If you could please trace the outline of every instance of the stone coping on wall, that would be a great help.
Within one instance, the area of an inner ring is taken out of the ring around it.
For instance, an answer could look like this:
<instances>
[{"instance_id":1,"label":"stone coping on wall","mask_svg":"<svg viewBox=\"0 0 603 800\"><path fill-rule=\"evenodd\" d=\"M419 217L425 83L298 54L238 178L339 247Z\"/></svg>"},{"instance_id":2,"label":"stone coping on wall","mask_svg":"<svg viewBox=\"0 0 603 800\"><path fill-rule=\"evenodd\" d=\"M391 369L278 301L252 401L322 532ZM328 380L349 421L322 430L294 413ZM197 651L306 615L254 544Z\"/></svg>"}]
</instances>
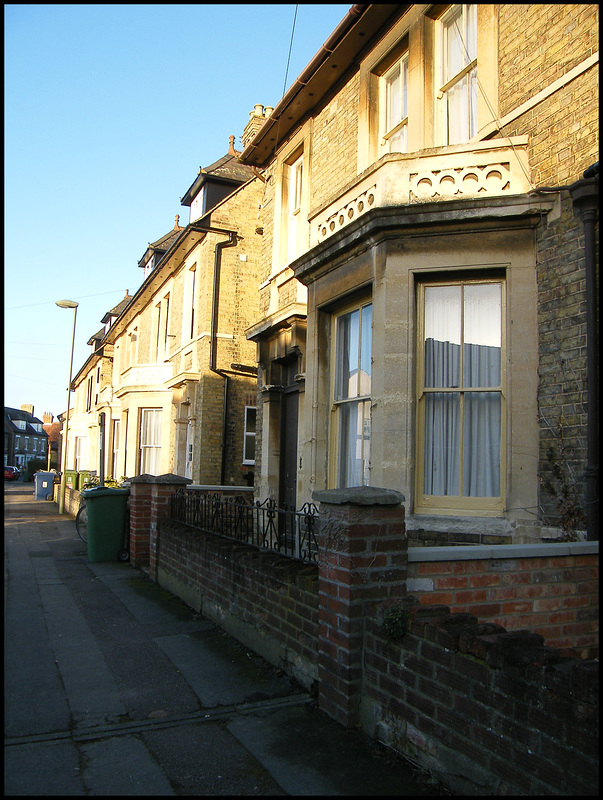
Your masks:
<instances>
[{"instance_id":1,"label":"stone coping on wall","mask_svg":"<svg viewBox=\"0 0 603 800\"><path fill-rule=\"evenodd\" d=\"M395 490L368 486L358 486L339 489L321 490L313 491L312 496L313 500L322 503L334 505L343 505L347 504L356 505L399 505L405 500L404 495Z\"/></svg>"},{"instance_id":2,"label":"stone coping on wall","mask_svg":"<svg viewBox=\"0 0 603 800\"><path fill-rule=\"evenodd\" d=\"M128 479L128 483L141 484L188 484L192 483L191 479L180 476L170 473L168 473L157 476L145 473Z\"/></svg>"},{"instance_id":3,"label":"stone coping on wall","mask_svg":"<svg viewBox=\"0 0 603 800\"><path fill-rule=\"evenodd\" d=\"M192 490L201 491L224 492L230 492L253 493L255 487L243 486L210 485L188 484L187 489Z\"/></svg>"},{"instance_id":4,"label":"stone coping on wall","mask_svg":"<svg viewBox=\"0 0 603 800\"><path fill-rule=\"evenodd\" d=\"M599 541L587 542L566 542L534 544L515 544L488 546L484 545L469 545L426 547L414 547L408 549L408 562L475 560L567 556L599 554Z\"/></svg>"}]
</instances>

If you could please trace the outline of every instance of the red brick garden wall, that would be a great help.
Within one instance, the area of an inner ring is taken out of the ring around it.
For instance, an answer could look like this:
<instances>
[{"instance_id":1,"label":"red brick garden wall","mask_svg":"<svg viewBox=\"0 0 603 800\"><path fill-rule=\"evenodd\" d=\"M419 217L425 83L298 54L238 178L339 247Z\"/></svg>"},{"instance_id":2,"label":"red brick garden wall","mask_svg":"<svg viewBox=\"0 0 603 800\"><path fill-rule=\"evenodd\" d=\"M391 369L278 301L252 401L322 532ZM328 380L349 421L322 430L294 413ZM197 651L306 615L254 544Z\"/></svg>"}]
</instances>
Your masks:
<instances>
[{"instance_id":1,"label":"red brick garden wall","mask_svg":"<svg viewBox=\"0 0 603 800\"><path fill-rule=\"evenodd\" d=\"M592 543L562 543L542 545L503 545L491 548L471 548L472 551L488 551L487 558L468 558L468 548L412 548L409 552L407 591L425 605L447 605L453 612L470 613L482 620L494 622L509 630L528 629L543 636L546 645L557 648L575 648L582 658L598 658L598 546Z\"/></svg>"},{"instance_id":2,"label":"red brick garden wall","mask_svg":"<svg viewBox=\"0 0 603 800\"><path fill-rule=\"evenodd\" d=\"M319 707L345 726L356 726L425 768L456 794L479 795L598 794L598 662L578 658L578 653L546 647L543 636L531 631L510 631L493 621L496 602L487 603L479 593L472 608L486 610L486 616L461 612L459 592L468 593L462 602L471 603L471 591L525 587L547 587L535 600L577 598L594 579L596 558L562 560L559 556L526 559L525 564L506 559L466 559L419 570L413 553L407 558L403 507L395 491L364 489L320 494L319 567L171 522L164 503L151 502L150 573L154 579L316 693ZM433 585L438 605L407 593L406 585L409 580L447 581ZM157 485L152 490L164 501L176 486ZM501 613L504 602L520 602L518 594L497 600ZM457 604L454 610L440 601L448 595ZM518 574L517 582L505 581L504 576Z\"/></svg>"},{"instance_id":3,"label":"red brick garden wall","mask_svg":"<svg viewBox=\"0 0 603 800\"><path fill-rule=\"evenodd\" d=\"M310 689L317 675L318 605L318 570L315 566L176 524L164 523L161 527L156 548L159 582L185 599L203 613Z\"/></svg>"},{"instance_id":4,"label":"red brick garden wall","mask_svg":"<svg viewBox=\"0 0 603 800\"><path fill-rule=\"evenodd\" d=\"M376 616L367 620L365 681L361 720L365 731L427 769L457 795L598 795L598 662L559 657L556 650L542 646L542 637L529 632L508 632L491 622L481 623L469 614L449 614L447 607L410 605L405 608L409 613L408 631L400 642L389 637Z\"/></svg>"}]
</instances>

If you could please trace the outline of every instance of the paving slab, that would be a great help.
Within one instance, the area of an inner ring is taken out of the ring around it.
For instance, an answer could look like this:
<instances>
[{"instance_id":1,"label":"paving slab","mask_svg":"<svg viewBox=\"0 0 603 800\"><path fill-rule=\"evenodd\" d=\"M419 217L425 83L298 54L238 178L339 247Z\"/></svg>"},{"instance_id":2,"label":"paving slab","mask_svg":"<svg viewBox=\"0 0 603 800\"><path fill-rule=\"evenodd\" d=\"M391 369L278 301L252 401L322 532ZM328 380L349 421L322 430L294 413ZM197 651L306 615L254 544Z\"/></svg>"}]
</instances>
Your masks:
<instances>
[{"instance_id":1,"label":"paving slab","mask_svg":"<svg viewBox=\"0 0 603 800\"><path fill-rule=\"evenodd\" d=\"M77 537L73 518L59 514L54 502L33 500L33 487L17 483L5 489L5 795L13 796L270 795L438 795L442 793L405 761L376 744L358 731L343 729L319 711L301 686L126 563L89 563L85 546Z\"/></svg>"}]
</instances>

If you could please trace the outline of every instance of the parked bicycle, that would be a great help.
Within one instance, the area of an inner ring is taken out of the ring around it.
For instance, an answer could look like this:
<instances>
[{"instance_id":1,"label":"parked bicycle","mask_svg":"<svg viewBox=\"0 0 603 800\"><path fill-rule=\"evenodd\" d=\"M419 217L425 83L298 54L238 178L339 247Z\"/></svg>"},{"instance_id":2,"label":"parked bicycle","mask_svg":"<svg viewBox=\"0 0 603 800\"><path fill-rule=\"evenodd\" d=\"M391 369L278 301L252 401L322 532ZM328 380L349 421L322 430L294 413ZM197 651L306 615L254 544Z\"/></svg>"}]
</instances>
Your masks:
<instances>
[{"instance_id":1,"label":"parked bicycle","mask_svg":"<svg viewBox=\"0 0 603 800\"><path fill-rule=\"evenodd\" d=\"M80 507L76 515L75 522L76 530L78 535L83 542L87 544L87 516L86 501L82 498Z\"/></svg>"},{"instance_id":2,"label":"parked bicycle","mask_svg":"<svg viewBox=\"0 0 603 800\"><path fill-rule=\"evenodd\" d=\"M75 519L76 530L81 540L85 543L87 543L87 517L86 502L85 498L80 495L80 506ZM82 490L90 489L101 484L99 476L91 476L82 486ZM118 484L114 482L116 486Z\"/></svg>"}]
</instances>

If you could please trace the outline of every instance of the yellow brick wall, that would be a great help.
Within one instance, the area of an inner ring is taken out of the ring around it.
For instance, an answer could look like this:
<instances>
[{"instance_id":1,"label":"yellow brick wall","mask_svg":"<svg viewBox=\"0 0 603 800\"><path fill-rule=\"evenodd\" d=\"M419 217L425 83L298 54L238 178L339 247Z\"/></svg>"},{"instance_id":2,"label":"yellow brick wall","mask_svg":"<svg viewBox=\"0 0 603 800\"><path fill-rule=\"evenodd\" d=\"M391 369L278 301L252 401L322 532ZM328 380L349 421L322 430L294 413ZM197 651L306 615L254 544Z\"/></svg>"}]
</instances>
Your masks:
<instances>
[{"instance_id":1,"label":"yellow brick wall","mask_svg":"<svg viewBox=\"0 0 603 800\"><path fill-rule=\"evenodd\" d=\"M598 51L598 4L541 4L501 4L498 9L499 96L489 98L500 120ZM598 159L598 63L521 117L508 124L500 135L509 136L527 133L530 137L530 163L534 185L560 184L576 180L588 165ZM356 178L358 152L359 76L355 74L348 80L314 117L310 139L309 210L315 209ZM273 247L275 194L279 181L274 162L265 171L263 206L264 252L262 258L262 275L264 281L271 275ZM267 290L262 294L261 307L263 312L268 308L269 294Z\"/></svg>"},{"instance_id":2,"label":"yellow brick wall","mask_svg":"<svg viewBox=\"0 0 603 800\"><path fill-rule=\"evenodd\" d=\"M310 210L318 206L356 177L357 169L359 77L356 73L315 118L313 129L310 186Z\"/></svg>"},{"instance_id":3,"label":"yellow brick wall","mask_svg":"<svg viewBox=\"0 0 603 800\"><path fill-rule=\"evenodd\" d=\"M538 4L520 5L504 4L500 6L499 33L500 71L499 76L500 118L510 113L598 51L598 6L591 4ZM584 170L598 159L598 63L505 127L503 133L509 136L529 134L529 156L533 182L536 186L568 184L580 178Z\"/></svg>"},{"instance_id":4,"label":"yellow brick wall","mask_svg":"<svg viewBox=\"0 0 603 800\"><path fill-rule=\"evenodd\" d=\"M230 371L233 363L256 367L256 344L247 340L245 331L258 321L260 310L258 286L261 280L262 234L257 230L260 226L260 209L265 187L260 179L255 179L226 200L211 215L211 226L237 231L239 238L236 247L222 248L216 368ZM224 391L224 378L209 370L210 340L206 337L196 343L201 375L198 391L195 450L193 481L204 484L219 484L221 480ZM227 433L225 480L227 485L243 485L246 470L242 470L244 409L255 390L256 378L230 374L226 425ZM201 271L198 287L197 306L201 316L199 331L210 331L211 321L215 243L226 240L223 235L210 234L200 249L198 267Z\"/></svg>"},{"instance_id":5,"label":"yellow brick wall","mask_svg":"<svg viewBox=\"0 0 603 800\"><path fill-rule=\"evenodd\" d=\"M238 231L241 237L236 247L222 249L222 258L219 315L219 333L233 333L233 341L218 340L218 368L229 369L232 362L255 366L255 344L246 340L245 331L258 321L259 313L259 285L261 281L263 235L257 230L260 226L260 208L264 188L260 179L256 179L223 204L212 216L212 225ZM208 291L210 309L212 294Z\"/></svg>"},{"instance_id":6,"label":"yellow brick wall","mask_svg":"<svg viewBox=\"0 0 603 800\"><path fill-rule=\"evenodd\" d=\"M500 112L503 116L579 64L587 57L598 51L598 6L594 4L536 4L501 4L499 10Z\"/></svg>"}]
</instances>

